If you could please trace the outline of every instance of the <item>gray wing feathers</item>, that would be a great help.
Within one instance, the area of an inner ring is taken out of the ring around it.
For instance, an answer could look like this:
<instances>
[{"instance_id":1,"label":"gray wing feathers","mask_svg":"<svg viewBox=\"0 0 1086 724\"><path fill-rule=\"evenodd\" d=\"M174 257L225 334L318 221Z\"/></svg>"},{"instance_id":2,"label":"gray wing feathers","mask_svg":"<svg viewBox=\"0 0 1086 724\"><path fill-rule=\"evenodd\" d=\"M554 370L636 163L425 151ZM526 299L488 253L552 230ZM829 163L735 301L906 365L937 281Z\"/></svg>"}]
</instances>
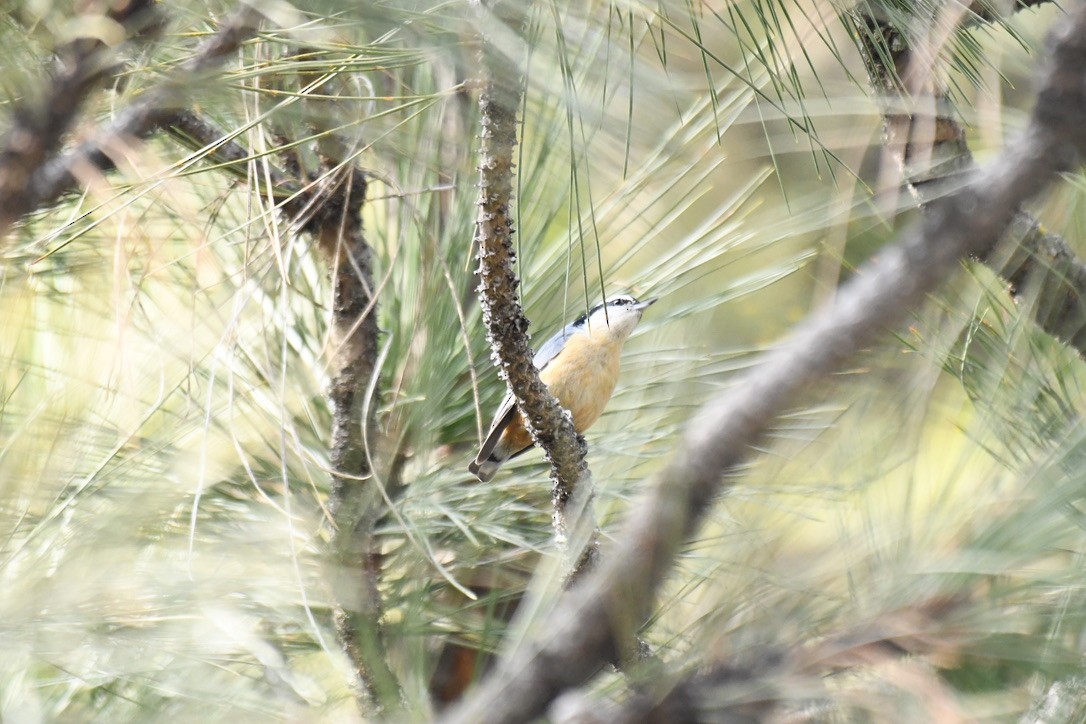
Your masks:
<instances>
[{"instance_id":1,"label":"gray wing feathers","mask_svg":"<svg viewBox=\"0 0 1086 724\"><path fill-rule=\"evenodd\" d=\"M516 409L515 397L510 393L505 398L499 407L492 425L475 459L477 465L487 460L489 456L496 446L502 434L511 421Z\"/></svg>"},{"instance_id":2,"label":"gray wing feathers","mask_svg":"<svg viewBox=\"0 0 1086 724\"><path fill-rule=\"evenodd\" d=\"M542 370L562 349L567 338L573 335L578 329L573 325L569 325L561 331L553 336L544 343L534 357L533 361L538 370Z\"/></svg>"},{"instance_id":3,"label":"gray wing feathers","mask_svg":"<svg viewBox=\"0 0 1086 724\"><path fill-rule=\"evenodd\" d=\"M516 399L510 392L504 399L496 412L494 421L473 463L468 468L474 474L479 475L481 467L485 465L498 443L503 433L512 420L516 410ZM574 325L569 325L560 332L548 339L534 356L533 361L538 370L544 369L551 360L556 357L563 347L566 339L578 330ZM485 480L492 476L494 471L484 471L485 475L480 478Z\"/></svg>"}]
</instances>

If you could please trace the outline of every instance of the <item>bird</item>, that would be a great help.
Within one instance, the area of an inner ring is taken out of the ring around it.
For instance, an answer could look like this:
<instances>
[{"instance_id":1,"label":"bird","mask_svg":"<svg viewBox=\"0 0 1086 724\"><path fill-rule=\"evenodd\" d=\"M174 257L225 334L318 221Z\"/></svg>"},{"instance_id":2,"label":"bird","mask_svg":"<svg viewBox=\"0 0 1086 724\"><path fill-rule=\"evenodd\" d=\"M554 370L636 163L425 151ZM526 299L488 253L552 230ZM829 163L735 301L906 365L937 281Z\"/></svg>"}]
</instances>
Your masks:
<instances>
[{"instance_id":1,"label":"bird","mask_svg":"<svg viewBox=\"0 0 1086 724\"><path fill-rule=\"evenodd\" d=\"M597 421L612 395L617 382L622 347L648 307L655 303L656 299L640 301L631 296L619 295L593 307L548 340L532 358L541 380L564 408L570 411L576 431L581 434ZM483 482L489 482L505 462L531 449L535 444L525 425L511 390L499 406L487 435L476 457L468 466L469 472Z\"/></svg>"}]
</instances>

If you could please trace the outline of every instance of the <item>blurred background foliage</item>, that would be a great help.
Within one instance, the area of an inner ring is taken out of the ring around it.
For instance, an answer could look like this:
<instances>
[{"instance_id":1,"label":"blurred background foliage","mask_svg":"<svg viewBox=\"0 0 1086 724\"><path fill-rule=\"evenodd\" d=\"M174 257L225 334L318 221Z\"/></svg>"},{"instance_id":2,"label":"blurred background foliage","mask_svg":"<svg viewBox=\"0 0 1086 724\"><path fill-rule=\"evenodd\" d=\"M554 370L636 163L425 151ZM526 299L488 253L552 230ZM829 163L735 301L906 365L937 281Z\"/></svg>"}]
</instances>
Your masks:
<instances>
[{"instance_id":1,"label":"blurred background foliage","mask_svg":"<svg viewBox=\"0 0 1086 724\"><path fill-rule=\"evenodd\" d=\"M507 632L505 606L529 591L528 612L548 606L561 581L550 539L549 487L539 454L525 455L486 486L470 481L465 466L504 390L492 365L473 292L476 116L474 26L491 31L527 79L517 182L521 287L537 341L605 295L661 296L627 347L622 380L606 415L588 436L605 537L670 451L689 414L891 239L910 214L876 198L882 124L842 1L524 3L527 25L519 38L466 2L321 3L255 2L269 21L219 81L201 87L193 106L253 151L245 169L228 171L164 136L122 150L117 174L85 177L86 192L31 218L4 244L0 291L0 716L6 721L262 720L339 721L357 717L345 661L330 627L327 541L329 282L311 241L278 217L265 172L292 146L302 167L318 171L317 149L334 148L372 174L364 222L377 256L381 357L374 463L378 484L406 483L378 531L385 555L382 582L390 653L414 718L430 717L438 704L429 688L445 641L488 652L521 642L534 617ZM945 716L1047 721L1040 708L1067 704L1085 633L1081 359L1036 329L987 269L969 265L897 335L892 335L787 416L680 560L645 636L670 668L664 680L714 661L759 672L780 653L819 663L723 690L721 707L761 696L772 683L798 716L820 721L920 721ZM1063 11L1047 5L959 33L939 57L975 154L983 160L1024 124L1046 32ZM101 122L157 82L223 20L229 4L172 2L160 40L125 46L118 82L94 99L88 117ZM79 30L72 2L6 2L0 28L4 109L39 91L52 49ZM1081 239L1083 179L1074 177L1036 210L1047 229ZM922 657L860 657L866 668L838 661L883 637ZM914 32L943 4L908 3L890 14ZM599 692L618 695L623 679L613 673L597 682Z\"/></svg>"}]
</instances>

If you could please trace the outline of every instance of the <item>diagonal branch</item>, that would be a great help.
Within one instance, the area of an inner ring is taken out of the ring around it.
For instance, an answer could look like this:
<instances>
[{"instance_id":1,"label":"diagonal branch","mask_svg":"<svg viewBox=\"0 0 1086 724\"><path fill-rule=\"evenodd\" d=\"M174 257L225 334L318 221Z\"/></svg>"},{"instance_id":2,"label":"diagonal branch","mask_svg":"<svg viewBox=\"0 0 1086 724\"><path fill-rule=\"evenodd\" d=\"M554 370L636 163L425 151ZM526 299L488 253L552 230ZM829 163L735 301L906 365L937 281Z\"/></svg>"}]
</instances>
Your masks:
<instances>
[{"instance_id":1,"label":"diagonal branch","mask_svg":"<svg viewBox=\"0 0 1086 724\"><path fill-rule=\"evenodd\" d=\"M616 704L583 690L569 692L556 701L548 714L558 722L623 724L784 721L800 707L809 711L813 705L822 711L821 721L833 718L831 711L851 722L866 712L879 716L886 701L864 699L857 710L841 709L841 696L850 685L843 682L826 686L835 675L863 669L864 675L873 675L879 690L911 693L927 721L961 721L965 718L950 687L933 669L959 660L969 638L957 617L971 605L966 597L934 596L882 614L871 620L859 620L807 642L764 645L742 657L741 661L712 659L691 670L657 677Z\"/></svg>"},{"instance_id":2,"label":"diagonal branch","mask_svg":"<svg viewBox=\"0 0 1086 724\"><path fill-rule=\"evenodd\" d=\"M969 11L979 22L996 22L1001 18L1001 14L996 10L1003 10L1000 5L989 0L975 0L969 4ZM1054 0L1013 0L1007 10L1015 11L1037 7L1054 2Z\"/></svg>"},{"instance_id":3,"label":"diagonal branch","mask_svg":"<svg viewBox=\"0 0 1086 724\"><path fill-rule=\"evenodd\" d=\"M256 158L249 149L245 147L208 119L188 109L181 109L161 121L160 128L183 146L193 151L206 152L205 159L220 166L243 181L248 181L246 164ZM277 168L269 164L267 171L272 193L275 198L286 199L299 193L301 187ZM103 172L109 169L99 168Z\"/></svg>"},{"instance_id":4,"label":"diagonal branch","mask_svg":"<svg viewBox=\"0 0 1086 724\"><path fill-rule=\"evenodd\" d=\"M539 715L560 693L591 678L651 611L655 594L681 544L694 531L716 496L729 486L728 474L749 458L752 446L805 389L835 371L919 303L956 269L955 261L993 246L1013 220L1016 210L1086 154L1086 6L1080 6L1056 38L1053 62L1025 135L992 165L971 175L959 190L932 203L925 217L898 242L861 268L830 306L804 320L789 340L767 353L725 393L707 403L690 423L676 454L656 479L648 495L616 538L616 550L601 563L599 569L567 594L537 630L543 632L506 659L445 721L452 722L520 722Z\"/></svg>"}]
</instances>

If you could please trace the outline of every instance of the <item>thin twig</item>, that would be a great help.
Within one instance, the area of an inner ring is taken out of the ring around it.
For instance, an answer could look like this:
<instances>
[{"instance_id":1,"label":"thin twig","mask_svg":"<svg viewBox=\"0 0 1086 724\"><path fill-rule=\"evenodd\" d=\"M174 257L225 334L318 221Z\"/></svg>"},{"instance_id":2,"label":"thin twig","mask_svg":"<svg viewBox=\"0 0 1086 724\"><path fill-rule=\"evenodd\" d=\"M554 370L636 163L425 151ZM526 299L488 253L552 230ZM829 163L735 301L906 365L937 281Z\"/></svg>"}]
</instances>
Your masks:
<instances>
[{"instance_id":1,"label":"thin twig","mask_svg":"<svg viewBox=\"0 0 1086 724\"><path fill-rule=\"evenodd\" d=\"M542 714L558 694L591 678L644 621L653 607L654 595L684 540L694 532L711 503L731 482L727 475L750 457L753 443L759 440L775 418L793 404L799 394L840 367L918 304L957 268L957 260L992 247L1012 221L1019 206L1045 188L1057 174L1077 163L1086 149L1086 8L1081 6L1062 28L1055 43L1053 62L1025 135L992 165L971 175L961 189L932 203L925 217L895 244L883 250L845 285L831 306L811 315L797 328L791 338L766 354L724 394L713 399L693 418L675 455L656 479L646 499L637 504L612 553L601 562L599 569L567 594L536 630L543 632L513 653L445 719L449 722L521 722Z\"/></svg>"}]
</instances>

